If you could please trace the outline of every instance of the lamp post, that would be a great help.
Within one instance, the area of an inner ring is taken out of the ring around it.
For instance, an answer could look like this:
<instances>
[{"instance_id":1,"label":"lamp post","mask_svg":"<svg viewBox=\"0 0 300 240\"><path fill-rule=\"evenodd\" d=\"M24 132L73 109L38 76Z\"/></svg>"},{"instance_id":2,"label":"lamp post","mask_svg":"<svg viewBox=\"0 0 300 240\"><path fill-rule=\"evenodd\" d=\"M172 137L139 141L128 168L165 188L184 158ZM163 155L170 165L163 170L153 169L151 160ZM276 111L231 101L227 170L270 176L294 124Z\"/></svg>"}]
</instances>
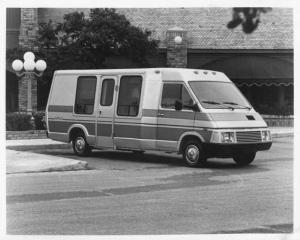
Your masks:
<instances>
[{"instance_id":1,"label":"lamp post","mask_svg":"<svg viewBox=\"0 0 300 240\"><path fill-rule=\"evenodd\" d=\"M34 76L41 77L47 66L46 62L43 60L39 60L35 62L35 57L34 53L30 52L26 52L23 57L24 58L24 62L18 59L14 60L12 63L12 67L18 77L21 77L25 79L23 80L27 80L27 101L26 112L32 114L32 87L31 89L32 83L32 78L34 78ZM20 108L20 103L19 105L19 110Z\"/></svg>"},{"instance_id":2,"label":"lamp post","mask_svg":"<svg viewBox=\"0 0 300 240\"><path fill-rule=\"evenodd\" d=\"M174 39L175 44L179 45L180 44L182 43L182 37L180 36L176 36Z\"/></svg>"}]
</instances>

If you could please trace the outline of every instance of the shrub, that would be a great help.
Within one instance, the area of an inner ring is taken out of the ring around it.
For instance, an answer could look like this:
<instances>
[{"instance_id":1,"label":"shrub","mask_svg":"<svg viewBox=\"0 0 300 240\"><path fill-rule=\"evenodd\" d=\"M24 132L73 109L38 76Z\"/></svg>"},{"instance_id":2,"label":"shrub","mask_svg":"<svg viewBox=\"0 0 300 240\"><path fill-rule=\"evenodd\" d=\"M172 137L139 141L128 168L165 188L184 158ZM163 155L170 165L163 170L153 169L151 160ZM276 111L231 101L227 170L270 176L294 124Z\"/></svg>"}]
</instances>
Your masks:
<instances>
[{"instance_id":1,"label":"shrub","mask_svg":"<svg viewBox=\"0 0 300 240\"><path fill-rule=\"evenodd\" d=\"M7 113L6 116L6 130L9 131L22 131L31 130L33 127L31 121L31 115L23 113Z\"/></svg>"},{"instance_id":2,"label":"shrub","mask_svg":"<svg viewBox=\"0 0 300 240\"><path fill-rule=\"evenodd\" d=\"M38 130L45 130L45 124L44 120L45 112L37 112L33 114L35 125L35 129Z\"/></svg>"},{"instance_id":3,"label":"shrub","mask_svg":"<svg viewBox=\"0 0 300 240\"><path fill-rule=\"evenodd\" d=\"M6 116L6 131L17 131L36 130L44 130L45 128L45 124L44 119L45 113L43 112L37 112L30 115L31 114L21 113L7 113ZM33 115L34 119L33 123L31 119Z\"/></svg>"}]
</instances>

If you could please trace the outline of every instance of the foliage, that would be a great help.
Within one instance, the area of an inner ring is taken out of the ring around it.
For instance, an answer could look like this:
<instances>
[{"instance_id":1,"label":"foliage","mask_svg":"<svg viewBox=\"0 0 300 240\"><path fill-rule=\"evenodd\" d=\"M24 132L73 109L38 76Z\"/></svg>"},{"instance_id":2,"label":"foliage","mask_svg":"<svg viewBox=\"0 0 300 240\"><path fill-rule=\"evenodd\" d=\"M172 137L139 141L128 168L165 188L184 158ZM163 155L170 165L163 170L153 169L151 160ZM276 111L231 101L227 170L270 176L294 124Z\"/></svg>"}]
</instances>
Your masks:
<instances>
[{"instance_id":1,"label":"foliage","mask_svg":"<svg viewBox=\"0 0 300 240\"><path fill-rule=\"evenodd\" d=\"M260 22L260 15L261 13L265 13L271 10L271 8L233 8L233 15L232 19L227 25L228 28L232 29L236 27L241 24L243 32L247 34L251 33L255 30L257 29L258 25Z\"/></svg>"},{"instance_id":2,"label":"foliage","mask_svg":"<svg viewBox=\"0 0 300 240\"><path fill-rule=\"evenodd\" d=\"M45 118L45 112L41 111L39 112L37 112L33 114L35 126L36 131L37 130L44 130L46 129L45 126L46 123L45 122L44 116Z\"/></svg>"},{"instance_id":3,"label":"foliage","mask_svg":"<svg viewBox=\"0 0 300 240\"><path fill-rule=\"evenodd\" d=\"M135 63L137 67L148 66L146 56L156 53L158 45L158 41L151 39L151 32L147 30L143 30L131 25L124 15L119 14L113 9L90 9L89 19L85 17L84 13L74 12L65 15L63 23L55 25L50 21L41 25L39 42L44 55L52 55L56 69L65 69L69 68L84 69L106 68L105 61L108 57L115 56L125 56Z\"/></svg>"},{"instance_id":4,"label":"foliage","mask_svg":"<svg viewBox=\"0 0 300 240\"><path fill-rule=\"evenodd\" d=\"M43 76L38 81L38 110L46 105L49 92L54 71L62 69L88 69L113 68L105 63L106 59L110 57L124 56L133 62L133 67L149 67L146 57L157 53L158 45L158 41L151 38L151 32L131 25L124 15L119 14L113 9L91 9L88 19L82 12L74 12L65 15L62 23L56 24L51 21L45 23L41 23L39 29L39 37L37 43L39 50L34 53L37 59L44 59L47 63L47 68ZM15 59L23 57L24 49L15 49L7 51L7 57L10 63Z\"/></svg>"},{"instance_id":5,"label":"foliage","mask_svg":"<svg viewBox=\"0 0 300 240\"><path fill-rule=\"evenodd\" d=\"M7 113L6 116L6 130L9 131L20 131L31 130L33 126L32 127L31 119L31 115L19 113Z\"/></svg>"},{"instance_id":6,"label":"foliage","mask_svg":"<svg viewBox=\"0 0 300 240\"><path fill-rule=\"evenodd\" d=\"M43 112L39 112L33 113L31 116L30 114L14 112L15 113L7 113L6 116L6 131L17 131L36 130L45 130L45 124L44 119L45 113ZM32 115L33 116L33 120L32 117ZM33 123L32 120L34 121Z\"/></svg>"}]
</instances>

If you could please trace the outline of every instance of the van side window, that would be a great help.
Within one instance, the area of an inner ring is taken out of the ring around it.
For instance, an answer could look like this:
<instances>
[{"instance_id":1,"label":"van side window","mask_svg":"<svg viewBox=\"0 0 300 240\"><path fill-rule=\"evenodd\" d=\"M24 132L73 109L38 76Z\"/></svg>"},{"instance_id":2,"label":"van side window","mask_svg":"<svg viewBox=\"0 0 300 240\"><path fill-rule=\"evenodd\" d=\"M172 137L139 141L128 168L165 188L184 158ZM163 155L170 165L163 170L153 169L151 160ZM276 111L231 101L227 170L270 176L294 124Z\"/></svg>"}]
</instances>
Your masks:
<instances>
[{"instance_id":1,"label":"van side window","mask_svg":"<svg viewBox=\"0 0 300 240\"><path fill-rule=\"evenodd\" d=\"M142 78L141 76L123 76L120 81L120 86L118 102L117 110L117 114L120 116L137 116L139 111L140 97L141 94Z\"/></svg>"},{"instance_id":2,"label":"van side window","mask_svg":"<svg viewBox=\"0 0 300 240\"><path fill-rule=\"evenodd\" d=\"M80 76L82 77L78 77L77 82L75 105L74 112L77 114L92 114L94 109L94 105L96 86L97 80L96 76Z\"/></svg>"},{"instance_id":3,"label":"van side window","mask_svg":"<svg viewBox=\"0 0 300 240\"><path fill-rule=\"evenodd\" d=\"M115 80L113 79L104 79L102 83L102 87L101 94L100 104L103 106L111 106L113 101L114 93Z\"/></svg>"},{"instance_id":4,"label":"van side window","mask_svg":"<svg viewBox=\"0 0 300 240\"><path fill-rule=\"evenodd\" d=\"M162 108L166 108L175 109L175 101L177 100L181 100L183 104L183 109L190 109L184 106L185 105L192 105L193 103L193 101L184 85L182 84L169 83L165 83L163 86L162 98L161 102L161 106Z\"/></svg>"}]
</instances>

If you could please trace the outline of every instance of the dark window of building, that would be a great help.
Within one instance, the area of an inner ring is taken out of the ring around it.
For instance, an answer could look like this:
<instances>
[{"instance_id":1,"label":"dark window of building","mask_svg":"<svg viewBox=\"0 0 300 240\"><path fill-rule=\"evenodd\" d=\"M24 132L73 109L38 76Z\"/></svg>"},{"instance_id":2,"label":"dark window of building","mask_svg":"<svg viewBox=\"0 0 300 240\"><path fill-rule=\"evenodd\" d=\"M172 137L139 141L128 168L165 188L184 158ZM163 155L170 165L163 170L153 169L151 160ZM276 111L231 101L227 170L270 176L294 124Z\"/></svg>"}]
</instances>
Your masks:
<instances>
[{"instance_id":1,"label":"dark window of building","mask_svg":"<svg viewBox=\"0 0 300 240\"><path fill-rule=\"evenodd\" d=\"M75 108L74 112L77 114L92 114L94 109L94 104L96 87L97 79L95 76L82 76L78 78L77 83L76 95L75 104Z\"/></svg>"},{"instance_id":2,"label":"dark window of building","mask_svg":"<svg viewBox=\"0 0 300 240\"><path fill-rule=\"evenodd\" d=\"M165 83L163 87L162 97L161 106L163 108L168 108L175 109L175 101L178 100L182 101L183 105L183 109L191 109L186 107L187 106L189 106L193 104L193 101L184 85L182 84Z\"/></svg>"},{"instance_id":3,"label":"dark window of building","mask_svg":"<svg viewBox=\"0 0 300 240\"><path fill-rule=\"evenodd\" d=\"M100 104L103 106L111 106L113 101L114 91L115 80L113 79L104 79L102 84L101 97Z\"/></svg>"},{"instance_id":4,"label":"dark window of building","mask_svg":"<svg viewBox=\"0 0 300 240\"><path fill-rule=\"evenodd\" d=\"M119 99L118 100L117 114L120 116L137 116L139 111L140 97L141 94L142 78L141 76L123 76L120 81Z\"/></svg>"}]
</instances>

